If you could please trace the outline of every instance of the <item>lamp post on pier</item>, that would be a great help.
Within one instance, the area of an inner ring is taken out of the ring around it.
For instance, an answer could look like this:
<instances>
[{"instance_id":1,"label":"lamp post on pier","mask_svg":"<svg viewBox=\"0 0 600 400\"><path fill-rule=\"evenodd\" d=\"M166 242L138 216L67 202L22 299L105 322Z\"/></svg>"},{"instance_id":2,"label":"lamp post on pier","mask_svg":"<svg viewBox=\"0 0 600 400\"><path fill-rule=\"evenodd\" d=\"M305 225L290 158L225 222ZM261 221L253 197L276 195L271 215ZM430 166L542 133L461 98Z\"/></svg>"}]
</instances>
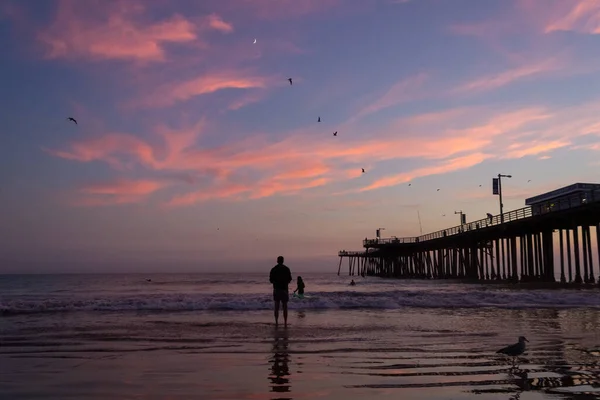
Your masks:
<instances>
[{"instance_id":1,"label":"lamp post on pier","mask_svg":"<svg viewBox=\"0 0 600 400\"><path fill-rule=\"evenodd\" d=\"M510 175L498 174L498 178L493 178L493 194L495 195L499 195L500 215L500 222L502 223L504 222L503 211L502 191L501 178L503 177L508 178L512 178L512 175Z\"/></svg>"},{"instance_id":2,"label":"lamp post on pier","mask_svg":"<svg viewBox=\"0 0 600 400\"><path fill-rule=\"evenodd\" d=\"M460 224L462 225L466 224L466 214L464 214L462 210L458 211L455 211L454 214L459 214L460 216Z\"/></svg>"}]
</instances>

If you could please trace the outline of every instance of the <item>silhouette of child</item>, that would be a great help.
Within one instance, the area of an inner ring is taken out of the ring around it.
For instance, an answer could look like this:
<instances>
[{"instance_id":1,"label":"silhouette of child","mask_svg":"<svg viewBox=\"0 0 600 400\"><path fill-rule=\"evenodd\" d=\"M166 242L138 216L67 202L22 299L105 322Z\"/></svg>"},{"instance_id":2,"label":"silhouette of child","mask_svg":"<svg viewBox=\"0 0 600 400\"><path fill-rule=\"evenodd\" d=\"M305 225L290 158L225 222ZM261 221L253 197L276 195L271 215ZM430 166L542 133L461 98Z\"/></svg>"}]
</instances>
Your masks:
<instances>
[{"instance_id":1,"label":"silhouette of child","mask_svg":"<svg viewBox=\"0 0 600 400\"><path fill-rule=\"evenodd\" d=\"M293 292L296 293L297 291L298 295L303 295L304 293L305 285L300 275L297 278L297 289Z\"/></svg>"}]
</instances>

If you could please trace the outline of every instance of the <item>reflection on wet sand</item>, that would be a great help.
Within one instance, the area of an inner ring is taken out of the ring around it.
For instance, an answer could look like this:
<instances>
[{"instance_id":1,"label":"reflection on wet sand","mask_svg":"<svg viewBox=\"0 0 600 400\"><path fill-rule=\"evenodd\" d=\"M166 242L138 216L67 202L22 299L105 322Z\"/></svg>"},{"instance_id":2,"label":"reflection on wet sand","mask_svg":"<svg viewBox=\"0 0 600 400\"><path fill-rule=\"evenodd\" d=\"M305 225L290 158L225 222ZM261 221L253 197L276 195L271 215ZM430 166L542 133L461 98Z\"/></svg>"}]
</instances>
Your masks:
<instances>
[{"instance_id":1,"label":"reflection on wet sand","mask_svg":"<svg viewBox=\"0 0 600 400\"><path fill-rule=\"evenodd\" d=\"M269 377L270 383L270 391L275 393L278 395L272 399L275 400L291 400L291 397L278 397L291 391L289 366L290 356L288 352L288 346L289 346L287 329L280 330L275 328L274 335L274 340L269 361L271 365Z\"/></svg>"},{"instance_id":2,"label":"reflection on wet sand","mask_svg":"<svg viewBox=\"0 0 600 400\"><path fill-rule=\"evenodd\" d=\"M465 326L463 334L471 351L464 351L465 346L456 350L456 343L463 339L456 333L452 333L452 338L446 337L448 331L426 331L422 328L416 329L412 338L405 333L406 340L396 348L389 348L386 355L377 355L371 360L347 357L344 374L376 378L368 382L345 385L346 388L371 389L403 392L417 389L433 393L438 388L470 388L465 391L480 395L492 395L503 394L506 399L528 398L533 395L539 398L552 398L570 400L600 399L600 354L593 336L578 336L584 331L598 327L598 313L581 310L532 310L528 313L522 310L499 312L495 309L494 314L511 314L511 325L516 326L519 333L523 331L533 338L532 344L518 359L514 366L506 358L493 353L494 347L490 345L490 340L484 339L488 332L477 332L476 327ZM519 328L520 322L528 329Z\"/></svg>"}]
</instances>

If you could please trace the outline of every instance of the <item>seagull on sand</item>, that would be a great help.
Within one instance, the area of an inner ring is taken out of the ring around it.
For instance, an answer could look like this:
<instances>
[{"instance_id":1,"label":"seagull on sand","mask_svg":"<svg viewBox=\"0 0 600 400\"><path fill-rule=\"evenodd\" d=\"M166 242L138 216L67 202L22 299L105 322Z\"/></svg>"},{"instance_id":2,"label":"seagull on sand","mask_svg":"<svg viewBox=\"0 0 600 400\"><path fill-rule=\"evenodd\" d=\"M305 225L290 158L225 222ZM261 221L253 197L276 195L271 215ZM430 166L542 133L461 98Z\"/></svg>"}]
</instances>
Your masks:
<instances>
[{"instance_id":1,"label":"seagull on sand","mask_svg":"<svg viewBox=\"0 0 600 400\"><path fill-rule=\"evenodd\" d=\"M513 366L516 359L519 355L523 354L526 349L526 345L525 342L529 342L524 336L520 336L517 343L508 346L501 349L496 352L498 354L504 354L513 357Z\"/></svg>"},{"instance_id":2,"label":"seagull on sand","mask_svg":"<svg viewBox=\"0 0 600 400\"><path fill-rule=\"evenodd\" d=\"M288 80L291 86L293 83L292 82L292 78L288 78Z\"/></svg>"},{"instance_id":3,"label":"seagull on sand","mask_svg":"<svg viewBox=\"0 0 600 400\"><path fill-rule=\"evenodd\" d=\"M67 120L72 121L76 124L78 124L76 120L72 117L68 117Z\"/></svg>"}]
</instances>

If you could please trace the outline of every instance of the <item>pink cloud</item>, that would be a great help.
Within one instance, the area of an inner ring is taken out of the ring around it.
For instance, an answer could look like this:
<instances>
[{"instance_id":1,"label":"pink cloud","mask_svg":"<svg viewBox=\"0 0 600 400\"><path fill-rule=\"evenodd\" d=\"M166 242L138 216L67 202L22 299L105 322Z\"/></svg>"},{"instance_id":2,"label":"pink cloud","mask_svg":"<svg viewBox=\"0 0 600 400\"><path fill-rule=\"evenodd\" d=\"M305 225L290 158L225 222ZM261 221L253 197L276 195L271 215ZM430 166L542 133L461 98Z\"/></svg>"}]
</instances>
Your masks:
<instances>
[{"instance_id":1,"label":"pink cloud","mask_svg":"<svg viewBox=\"0 0 600 400\"><path fill-rule=\"evenodd\" d=\"M146 3L136 0L105 2L91 0L84 2L73 0L59 0L55 21L48 27L39 32L38 39L48 47L47 58L71 57L76 57L100 60L109 60L114 59L144 61L165 61L165 46L169 44L198 44L202 42L198 35L199 31L209 29L227 33L232 31L233 27L214 14L207 17L203 23L195 23L179 14L175 14L158 22L151 21L146 16Z\"/></svg>"},{"instance_id":2,"label":"pink cloud","mask_svg":"<svg viewBox=\"0 0 600 400\"><path fill-rule=\"evenodd\" d=\"M240 172L257 171L267 176L255 183L250 195L255 197L296 191L326 184L332 180L350 179L360 175L360 165L352 169L331 167L337 163L370 164L375 160L380 161L401 158L414 158L441 159L471 152L478 154L485 147L491 144L494 136L499 135L545 117L538 109L526 109L493 117L485 123L461 129L449 129L434 136L424 136L417 132L399 137L391 133L398 128L391 126L390 133L382 132L370 140L348 140L344 142L332 141L316 147L301 136L293 136L273 143L257 137L211 149L198 149L198 139L206 128L203 121L185 129L173 130L163 126L156 129L164 145L157 146L131 135L113 134L98 138L82 139L72 143L69 150L46 150L51 154L63 158L85 162L102 160L117 169L137 162L151 170L160 171L192 171L216 179L216 189L223 187L229 190L240 190L246 186L226 186L227 180L236 179ZM199 199L212 197L205 191L197 195ZM419 118L408 118L409 124L416 125ZM422 123L429 123L429 119L423 118ZM454 117L461 114L447 113Z\"/></svg>"},{"instance_id":3,"label":"pink cloud","mask_svg":"<svg viewBox=\"0 0 600 400\"><path fill-rule=\"evenodd\" d=\"M177 196L168 201L166 206L170 207L179 206L187 206L211 200L236 199L258 199L275 195L288 195L296 193L302 190L323 186L331 181L327 178L305 179L297 179L290 181L284 181L279 177L271 178L252 184L225 184L212 187L183 195Z\"/></svg>"},{"instance_id":4,"label":"pink cloud","mask_svg":"<svg viewBox=\"0 0 600 400\"><path fill-rule=\"evenodd\" d=\"M549 21L545 27L544 32L549 33L560 31L572 31L591 34L600 34L600 2L593 0L574 0L569 2L561 2L564 8L564 12L561 16Z\"/></svg>"},{"instance_id":5,"label":"pink cloud","mask_svg":"<svg viewBox=\"0 0 600 400\"><path fill-rule=\"evenodd\" d=\"M253 92L246 95L241 96L231 102L228 106L228 110L237 110L249 105L255 103L259 102L264 99L266 95L265 92Z\"/></svg>"},{"instance_id":6,"label":"pink cloud","mask_svg":"<svg viewBox=\"0 0 600 400\"><path fill-rule=\"evenodd\" d=\"M111 133L104 136L89 139L85 139L71 143L71 151L43 149L47 152L55 156L66 159L84 162L97 161L103 161L116 168L122 169L126 164L117 155L126 156L134 156L136 160L147 166L155 166L155 150L148 143L132 135L115 133Z\"/></svg>"},{"instance_id":7,"label":"pink cloud","mask_svg":"<svg viewBox=\"0 0 600 400\"><path fill-rule=\"evenodd\" d=\"M314 188L325 185L331 181L330 178L320 177L321 178L299 180L288 182L276 178L272 179L269 179L260 183L257 188L250 197L252 199L257 199L278 194L288 195L297 193L302 190Z\"/></svg>"},{"instance_id":8,"label":"pink cloud","mask_svg":"<svg viewBox=\"0 0 600 400\"><path fill-rule=\"evenodd\" d=\"M521 158L527 156L537 155L549 152L569 146L571 142L567 140L541 141L536 141L521 143L515 143L510 145L503 154L502 158Z\"/></svg>"},{"instance_id":9,"label":"pink cloud","mask_svg":"<svg viewBox=\"0 0 600 400\"><path fill-rule=\"evenodd\" d=\"M450 30L457 34L475 36L488 41L495 41L498 37L508 35L523 35L526 31L545 34L561 31L571 31L592 34L600 34L600 4L595 0L516 0L513 7L507 7L506 12L489 20L467 24L458 24L451 26Z\"/></svg>"},{"instance_id":10,"label":"pink cloud","mask_svg":"<svg viewBox=\"0 0 600 400\"><path fill-rule=\"evenodd\" d=\"M171 106L177 103L186 101L194 97L217 92L226 89L265 89L270 78L254 75L240 71L230 71L226 72L211 73L186 81L167 84L161 86L155 92L144 97L138 104L148 107L162 107ZM245 105L243 103L237 103L238 107Z\"/></svg>"},{"instance_id":11,"label":"pink cloud","mask_svg":"<svg viewBox=\"0 0 600 400\"><path fill-rule=\"evenodd\" d=\"M203 147L200 142L210 128L202 121L180 129L173 129L163 126L155 128L157 141L144 140L131 135L109 134L104 137L78 139L66 149L46 151L55 156L82 162L102 161L115 168L139 165L147 169L151 175L158 173L178 176L181 182L195 182L200 187L196 192L175 197L169 204L182 205L213 199L254 199L275 195L283 195L348 181L360 186L347 192L365 191L392 186L420 177L473 167L487 159L518 158L530 155L545 156L551 151L569 146L574 137L588 134L595 130L600 103L556 111L536 107L506 112L483 107L453 109L400 119L364 138L322 141L318 146L306 138L310 131L299 131L274 141L264 136L250 135L245 139L211 148ZM420 169L405 171L371 181L373 173L377 174L376 163L396 159L421 159L429 165ZM367 168L367 174L361 174L361 167Z\"/></svg>"},{"instance_id":12,"label":"pink cloud","mask_svg":"<svg viewBox=\"0 0 600 400\"><path fill-rule=\"evenodd\" d=\"M208 24L211 28L222 32L227 33L233 32L234 29L232 24L223 21L221 17L215 14L212 14L208 16Z\"/></svg>"},{"instance_id":13,"label":"pink cloud","mask_svg":"<svg viewBox=\"0 0 600 400\"><path fill-rule=\"evenodd\" d=\"M376 100L358 112L354 119L358 119L381 110L422 97L423 93L422 86L429 78L428 74L423 72L402 80L395 84Z\"/></svg>"},{"instance_id":14,"label":"pink cloud","mask_svg":"<svg viewBox=\"0 0 600 400\"><path fill-rule=\"evenodd\" d=\"M311 178L320 176L330 172L330 168L324 165L317 162L315 165L307 165L304 169L296 168L291 170L277 175L274 179L285 181L293 179L306 178Z\"/></svg>"},{"instance_id":15,"label":"pink cloud","mask_svg":"<svg viewBox=\"0 0 600 400\"><path fill-rule=\"evenodd\" d=\"M353 168L345 171L345 177L348 179L354 179L359 177L363 175L362 168L361 169L357 168Z\"/></svg>"},{"instance_id":16,"label":"pink cloud","mask_svg":"<svg viewBox=\"0 0 600 400\"><path fill-rule=\"evenodd\" d=\"M156 191L165 186L165 184L161 182L148 180L133 181L129 180L120 180L115 182L94 185L86 187L80 190L84 193L90 194L113 195L130 195L134 196L147 195Z\"/></svg>"},{"instance_id":17,"label":"pink cloud","mask_svg":"<svg viewBox=\"0 0 600 400\"><path fill-rule=\"evenodd\" d=\"M556 71L562 68L564 64L553 58L542 61L521 66L504 71L500 73L491 75L476 79L458 87L453 91L454 93L471 92L478 92L496 89L520 80L552 71Z\"/></svg>"},{"instance_id":18,"label":"pink cloud","mask_svg":"<svg viewBox=\"0 0 600 400\"><path fill-rule=\"evenodd\" d=\"M175 206L185 206L213 199L224 199L238 196L251 190L249 186L237 184L226 184L195 192L175 197L168 201L165 205L170 207Z\"/></svg>"},{"instance_id":19,"label":"pink cloud","mask_svg":"<svg viewBox=\"0 0 600 400\"><path fill-rule=\"evenodd\" d=\"M84 196L77 196L71 200L71 204L81 206L100 206L139 203L146 199L149 195L167 186L168 182L149 180L125 180L121 179L114 182L92 185L82 188L78 191Z\"/></svg>"},{"instance_id":20,"label":"pink cloud","mask_svg":"<svg viewBox=\"0 0 600 400\"><path fill-rule=\"evenodd\" d=\"M361 188L359 191L363 192L397 185L409 182L419 177L442 174L468 168L472 167L484 161L485 159L490 157L490 155L482 153L475 153L466 156L454 158L434 166L427 167L414 170L414 171L392 175L377 180L368 186Z\"/></svg>"}]
</instances>

